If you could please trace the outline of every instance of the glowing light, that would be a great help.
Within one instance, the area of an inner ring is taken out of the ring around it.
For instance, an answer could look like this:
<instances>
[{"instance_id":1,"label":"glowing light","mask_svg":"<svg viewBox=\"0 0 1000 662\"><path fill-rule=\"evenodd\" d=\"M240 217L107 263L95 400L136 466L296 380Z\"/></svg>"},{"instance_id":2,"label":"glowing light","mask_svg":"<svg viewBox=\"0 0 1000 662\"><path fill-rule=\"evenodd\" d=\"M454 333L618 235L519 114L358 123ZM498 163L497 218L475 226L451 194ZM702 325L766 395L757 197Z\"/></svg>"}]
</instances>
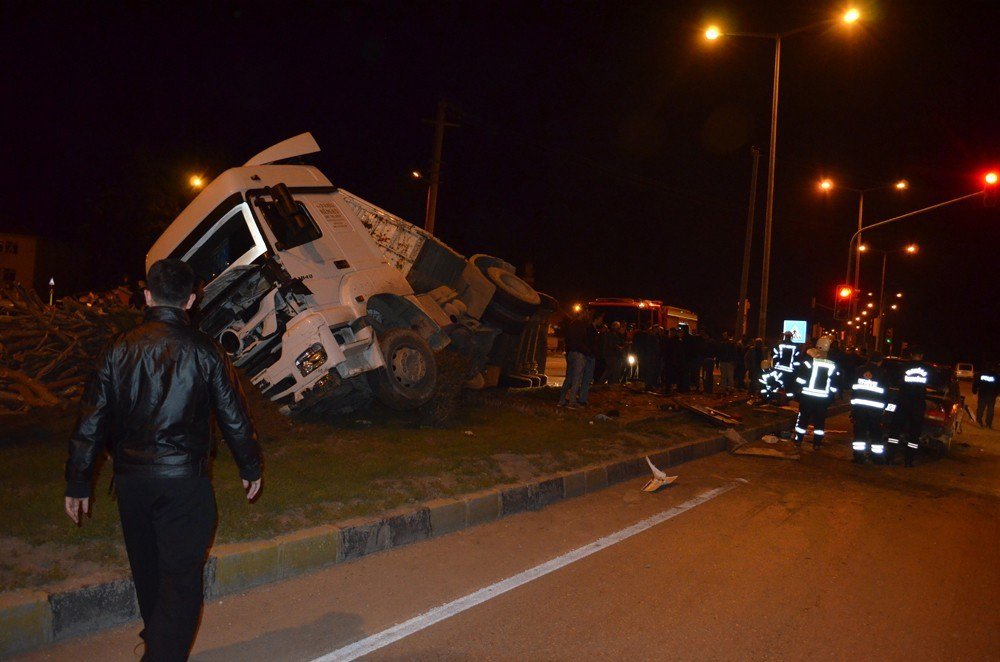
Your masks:
<instances>
[{"instance_id":1,"label":"glowing light","mask_svg":"<svg viewBox=\"0 0 1000 662\"><path fill-rule=\"evenodd\" d=\"M904 190L908 189L909 185L908 181L906 180L900 180L895 184L895 188L898 190Z\"/></svg>"},{"instance_id":2,"label":"glowing light","mask_svg":"<svg viewBox=\"0 0 1000 662\"><path fill-rule=\"evenodd\" d=\"M862 312L861 310L861 315L864 316L868 315L868 310L863 310Z\"/></svg>"},{"instance_id":3,"label":"glowing light","mask_svg":"<svg viewBox=\"0 0 1000 662\"><path fill-rule=\"evenodd\" d=\"M848 286L842 286L838 291L838 296L842 299L849 298L853 294L853 290Z\"/></svg>"},{"instance_id":4,"label":"glowing light","mask_svg":"<svg viewBox=\"0 0 1000 662\"><path fill-rule=\"evenodd\" d=\"M984 177L986 184L991 185L997 184L998 180L1000 177L997 172L989 172Z\"/></svg>"},{"instance_id":5,"label":"glowing light","mask_svg":"<svg viewBox=\"0 0 1000 662\"><path fill-rule=\"evenodd\" d=\"M422 176L421 172L417 170L413 170L410 175L415 179L420 179L423 177Z\"/></svg>"},{"instance_id":6,"label":"glowing light","mask_svg":"<svg viewBox=\"0 0 1000 662\"><path fill-rule=\"evenodd\" d=\"M896 310L898 309L898 305L897 304L893 304L890 306L892 310Z\"/></svg>"},{"instance_id":7,"label":"glowing light","mask_svg":"<svg viewBox=\"0 0 1000 662\"><path fill-rule=\"evenodd\" d=\"M901 298L903 297L903 293L901 292L899 292L895 294L896 298Z\"/></svg>"},{"instance_id":8,"label":"glowing light","mask_svg":"<svg viewBox=\"0 0 1000 662\"><path fill-rule=\"evenodd\" d=\"M844 22L850 24L855 22L859 20L860 16L859 10L855 8L852 8L845 12L842 18Z\"/></svg>"},{"instance_id":9,"label":"glowing light","mask_svg":"<svg viewBox=\"0 0 1000 662\"><path fill-rule=\"evenodd\" d=\"M635 365L637 360L635 355L631 354L630 353L627 357L627 361L629 366L633 366Z\"/></svg>"},{"instance_id":10,"label":"glowing light","mask_svg":"<svg viewBox=\"0 0 1000 662\"><path fill-rule=\"evenodd\" d=\"M827 178L820 181L819 184L819 188L822 190L827 191L831 190L834 186L833 180Z\"/></svg>"},{"instance_id":11,"label":"glowing light","mask_svg":"<svg viewBox=\"0 0 1000 662\"><path fill-rule=\"evenodd\" d=\"M192 188L199 189L204 187L205 181L202 177L197 175L190 176L189 182Z\"/></svg>"},{"instance_id":12,"label":"glowing light","mask_svg":"<svg viewBox=\"0 0 1000 662\"><path fill-rule=\"evenodd\" d=\"M705 32L705 38L713 41L719 38L721 34L720 29L716 26L713 25L708 27Z\"/></svg>"},{"instance_id":13,"label":"glowing light","mask_svg":"<svg viewBox=\"0 0 1000 662\"><path fill-rule=\"evenodd\" d=\"M573 312L578 313L582 311L582 304L578 303L577 303L572 306Z\"/></svg>"},{"instance_id":14,"label":"glowing light","mask_svg":"<svg viewBox=\"0 0 1000 662\"><path fill-rule=\"evenodd\" d=\"M919 250L919 249L918 245L914 244L909 244L905 249L905 251L909 254L916 254Z\"/></svg>"},{"instance_id":15,"label":"glowing light","mask_svg":"<svg viewBox=\"0 0 1000 662\"><path fill-rule=\"evenodd\" d=\"M860 321L861 319L861 317L860 316L856 316L855 319L855 321Z\"/></svg>"},{"instance_id":16,"label":"glowing light","mask_svg":"<svg viewBox=\"0 0 1000 662\"><path fill-rule=\"evenodd\" d=\"M847 324L848 326L852 326L853 325L853 321L849 320L848 319Z\"/></svg>"},{"instance_id":17,"label":"glowing light","mask_svg":"<svg viewBox=\"0 0 1000 662\"><path fill-rule=\"evenodd\" d=\"M858 247L858 251L861 252L865 252L868 250L868 246L865 244L860 244Z\"/></svg>"},{"instance_id":18,"label":"glowing light","mask_svg":"<svg viewBox=\"0 0 1000 662\"><path fill-rule=\"evenodd\" d=\"M873 292L868 292L867 296L871 297L873 296Z\"/></svg>"},{"instance_id":19,"label":"glowing light","mask_svg":"<svg viewBox=\"0 0 1000 662\"><path fill-rule=\"evenodd\" d=\"M874 307L874 303L873 302L869 302L867 305L868 308L872 308Z\"/></svg>"}]
</instances>

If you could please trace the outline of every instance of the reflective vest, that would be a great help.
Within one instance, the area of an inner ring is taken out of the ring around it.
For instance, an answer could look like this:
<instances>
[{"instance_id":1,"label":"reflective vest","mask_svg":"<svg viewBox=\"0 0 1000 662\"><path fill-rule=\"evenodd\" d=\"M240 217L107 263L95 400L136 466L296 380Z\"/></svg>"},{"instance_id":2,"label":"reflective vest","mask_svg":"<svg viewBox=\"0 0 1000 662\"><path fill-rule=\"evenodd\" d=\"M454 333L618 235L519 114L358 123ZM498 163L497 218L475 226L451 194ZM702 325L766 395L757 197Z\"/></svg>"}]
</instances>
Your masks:
<instances>
[{"instance_id":1,"label":"reflective vest","mask_svg":"<svg viewBox=\"0 0 1000 662\"><path fill-rule=\"evenodd\" d=\"M860 409L873 409L882 410L886 408L887 393L884 373L876 364L866 364L860 368L856 382L852 386L852 394L851 405Z\"/></svg>"},{"instance_id":2,"label":"reflective vest","mask_svg":"<svg viewBox=\"0 0 1000 662\"><path fill-rule=\"evenodd\" d=\"M920 401L924 400L926 393L926 389L929 384L931 376L931 366L922 362L913 362L904 365L900 379L899 388L899 396L900 400L912 401Z\"/></svg>"},{"instance_id":3,"label":"reflective vest","mask_svg":"<svg viewBox=\"0 0 1000 662\"><path fill-rule=\"evenodd\" d=\"M762 374L759 379L761 396L775 395L783 390L783 384L781 379L781 375L775 368Z\"/></svg>"},{"instance_id":4,"label":"reflective vest","mask_svg":"<svg viewBox=\"0 0 1000 662\"><path fill-rule=\"evenodd\" d=\"M1000 376L995 372L988 372L978 375L973 382L972 389L973 393L981 395L988 398L993 397L1000 391Z\"/></svg>"},{"instance_id":5,"label":"reflective vest","mask_svg":"<svg viewBox=\"0 0 1000 662\"><path fill-rule=\"evenodd\" d=\"M789 373L795 372L801 364L801 353L797 345L793 343L786 343L782 342L775 347L772 352L772 362L774 369L782 372Z\"/></svg>"},{"instance_id":6,"label":"reflective vest","mask_svg":"<svg viewBox=\"0 0 1000 662\"><path fill-rule=\"evenodd\" d=\"M800 397L824 400L830 400L839 390L840 373L836 363L829 359L808 357L801 362L800 376L795 379L800 386Z\"/></svg>"}]
</instances>

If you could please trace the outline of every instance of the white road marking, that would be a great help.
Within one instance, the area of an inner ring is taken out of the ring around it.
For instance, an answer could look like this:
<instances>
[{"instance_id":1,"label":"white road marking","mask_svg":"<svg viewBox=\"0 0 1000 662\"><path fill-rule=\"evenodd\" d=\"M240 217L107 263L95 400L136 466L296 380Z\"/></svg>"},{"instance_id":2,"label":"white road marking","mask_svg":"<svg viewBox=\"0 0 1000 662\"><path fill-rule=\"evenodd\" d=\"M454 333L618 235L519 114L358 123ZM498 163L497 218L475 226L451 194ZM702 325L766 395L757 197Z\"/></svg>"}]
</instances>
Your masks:
<instances>
[{"instance_id":1,"label":"white road marking","mask_svg":"<svg viewBox=\"0 0 1000 662\"><path fill-rule=\"evenodd\" d=\"M656 526L712 499L748 481L741 478L733 482L703 493L679 505L532 568L426 612L380 632L316 658L313 662L346 662L362 657L503 594Z\"/></svg>"}]
</instances>

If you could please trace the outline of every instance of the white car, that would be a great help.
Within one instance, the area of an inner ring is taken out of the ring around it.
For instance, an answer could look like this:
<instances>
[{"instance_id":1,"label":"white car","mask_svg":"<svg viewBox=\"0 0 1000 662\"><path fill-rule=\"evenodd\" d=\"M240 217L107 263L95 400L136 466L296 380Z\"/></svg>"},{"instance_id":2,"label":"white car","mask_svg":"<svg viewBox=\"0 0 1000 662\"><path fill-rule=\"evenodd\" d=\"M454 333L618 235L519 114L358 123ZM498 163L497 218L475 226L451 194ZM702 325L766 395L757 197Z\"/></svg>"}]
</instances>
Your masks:
<instances>
[{"instance_id":1,"label":"white car","mask_svg":"<svg viewBox=\"0 0 1000 662\"><path fill-rule=\"evenodd\" d=\"M957 363L955 370L955 375L957 379L966 380L972 380L974 376L974 365L970 363Z\"/></svg>"}]
</instances>

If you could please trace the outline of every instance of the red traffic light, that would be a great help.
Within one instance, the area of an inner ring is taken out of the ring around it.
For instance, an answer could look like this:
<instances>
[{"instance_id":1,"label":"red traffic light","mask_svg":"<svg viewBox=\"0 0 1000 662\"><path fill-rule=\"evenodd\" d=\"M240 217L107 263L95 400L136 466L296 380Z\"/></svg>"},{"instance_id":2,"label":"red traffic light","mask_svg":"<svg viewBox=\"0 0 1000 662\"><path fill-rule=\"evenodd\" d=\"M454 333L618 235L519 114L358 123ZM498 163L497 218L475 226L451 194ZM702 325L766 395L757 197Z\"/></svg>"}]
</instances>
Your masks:
<instances>
[{"instance_id":1,"label":"red traffic light","mask_svg":"<svg viewBox=\"0 0 1000 662\"><path fill-rule=\"evenodd\" d=\"M984 177L985 183L988 185L996 185L1000 177L996 171L992 171L987 173Z\"/></svg>"},{"instance_id":2,"label":"red traffic light","mask_svg":"<svg viewBox=\"0 0 1000 662\"><path fill-rule=\"evenodd\" d=\"M839 287L837 291L837 295L839 299L848 299L852 296L853 292L853 288L846 285L844 285Z\"/></svg>"}]
</instances>

